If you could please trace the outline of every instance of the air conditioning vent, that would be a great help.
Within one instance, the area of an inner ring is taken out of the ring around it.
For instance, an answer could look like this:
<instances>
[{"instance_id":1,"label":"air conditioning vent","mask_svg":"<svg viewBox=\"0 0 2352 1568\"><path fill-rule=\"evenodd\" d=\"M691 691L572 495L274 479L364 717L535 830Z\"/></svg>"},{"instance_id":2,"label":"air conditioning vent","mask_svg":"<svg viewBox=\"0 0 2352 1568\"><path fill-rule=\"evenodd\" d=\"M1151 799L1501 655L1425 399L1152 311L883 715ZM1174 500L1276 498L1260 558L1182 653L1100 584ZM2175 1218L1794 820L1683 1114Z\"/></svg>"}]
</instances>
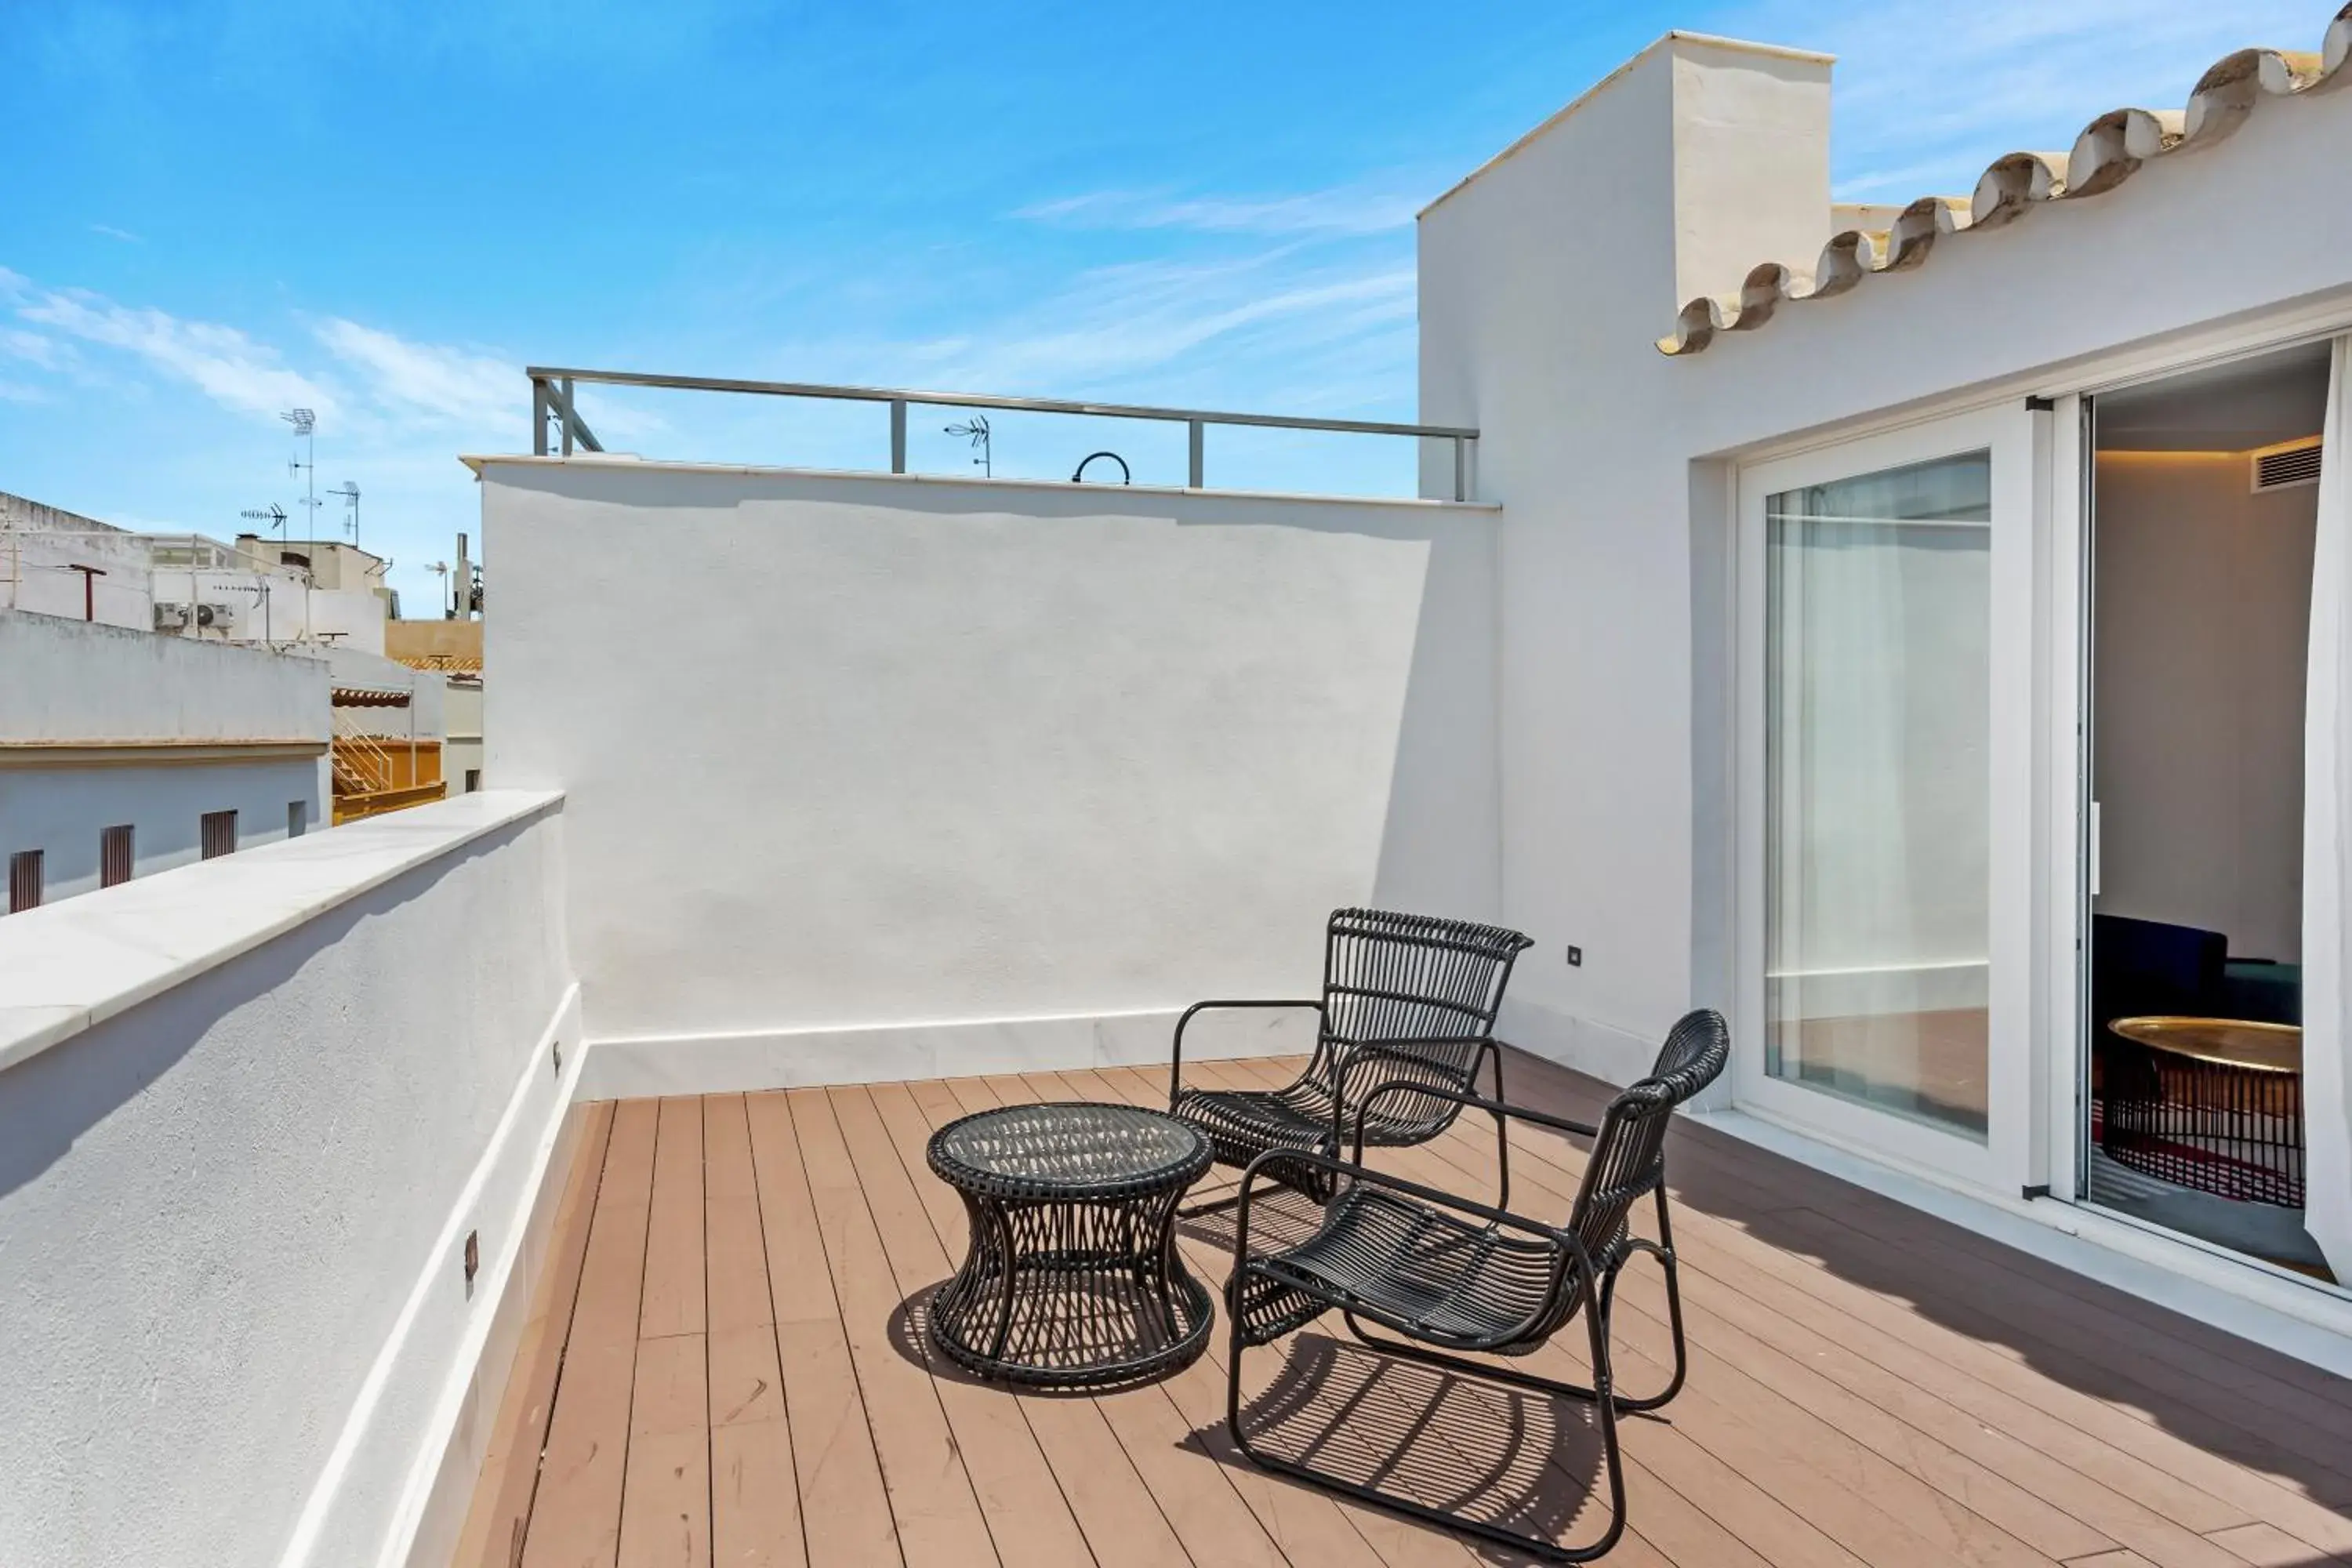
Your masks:
<instances>
[{"instance_id":1,"label":"air conditioning vent","mask_svg":"<svg viewBox=\"0 0 2352 1568\"><path fill-rule=\"evenodd\" d=\"M189 624L190 607L187 604L158 601L152 605L152 627L156 632L183 631Z\"/></svg>"},{"instance_id":2,"label":"air conditioning vent","mask_svg":"<svg viewBox=\"0 0 2352 1568\"><path fill-rule=\"evenodd\" d=\"M197 624L200 627L224 629L235 624L237 618L236 605L225 603L206 603L196 605Z\"/></svg>"},{"instance_id":3,"label":"air conditioning vent","mask_svg":"<svg viewBox=\"0 0 2352 1568\"><path fill-rule=\"evenodd\" d=\"M2252 490L2255 493L2318 483L2323 446L2317 437L2256 450L2252 456Z\"/></svg>"}]
</instances>

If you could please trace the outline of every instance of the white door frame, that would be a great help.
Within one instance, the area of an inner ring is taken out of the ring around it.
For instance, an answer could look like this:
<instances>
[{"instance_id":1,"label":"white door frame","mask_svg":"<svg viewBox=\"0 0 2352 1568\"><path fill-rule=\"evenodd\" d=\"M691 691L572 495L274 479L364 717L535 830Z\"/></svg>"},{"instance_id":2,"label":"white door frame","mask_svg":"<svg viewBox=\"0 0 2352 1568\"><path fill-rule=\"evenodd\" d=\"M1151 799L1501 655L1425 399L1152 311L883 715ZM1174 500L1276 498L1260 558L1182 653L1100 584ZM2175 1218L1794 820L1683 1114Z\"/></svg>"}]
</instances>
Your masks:
<instances>
[{"instance_id":1,"label":"white door frame","mask_svg":"<svg viewBox=\"0 0 2352 1568\"><path fill-rule=\"evenodd\" d=\"M1877 1158L1969 1184L2013 1193L2047 1183L2052 1069L2048 1020L2059 1002L2047 977L2052 891L2041 856L2058 848L2039 827L2056 783L2045 741L2057 722L2050 698L2054 606L2052 595L2053 412L2012 400L1741 467L1737 480L1736 957L1733 1097L1745 1110ZM1983 1142L1769 1076L1764 1072L1765 1006L1765 498L1773 493L1978 450L1991 453L1990 637L1988 1138Z\"/></svg>"},{"instance_id":2,"label":"white door frame","mask_svg":"<svg viewBox=\"0 0 2352 1568\"><path fill-rule=\"evenodd\" d=\"M2041 1104L2020 1185L2024 1194L2075 1202L2083 1196L2088 1156L2084 1104L2088 1007L2084 970L2091 888L2086 844L2089 782L2088 723L2093 670L2088 497L2095 475L2085 440L2084 396L2072 394L2051 399L2047 415L2037 416L2037 626L2034 687L2042 708L2036 726L2035 791L2039 800L2033 861L2036 919L2035 1035L2032 1048Z\"/></svg>"}]
</instances>

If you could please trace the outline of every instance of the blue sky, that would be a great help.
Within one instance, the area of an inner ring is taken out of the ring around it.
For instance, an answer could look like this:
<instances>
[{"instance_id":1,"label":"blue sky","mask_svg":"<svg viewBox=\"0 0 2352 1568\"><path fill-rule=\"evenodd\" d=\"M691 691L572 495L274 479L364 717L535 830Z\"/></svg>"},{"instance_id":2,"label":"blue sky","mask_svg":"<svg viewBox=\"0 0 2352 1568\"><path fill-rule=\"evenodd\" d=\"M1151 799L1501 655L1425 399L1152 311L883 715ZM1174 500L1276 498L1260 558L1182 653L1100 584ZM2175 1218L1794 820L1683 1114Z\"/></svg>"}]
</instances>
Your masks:
<instances>
[{"instance_id":1,"label":"blue sky","mask_svg":"<svg viewBox=\"0 0 2352 1568\"><path fill-rule=\"evenodd\" d=\"M2279 0L2042 0L1562 4L1286 4L909 5L484 0L467 5L8 0L0 18L0 488L130 525L234 533L239 510L298 498L281 407L319 410L318 484L358 483L364 543L393 555L409 614L430 613L437 589L423 568L479 523L459 451L518 449L529 441L526 362L1410 419L1413 411L1412 212L1671 26L1837 52L1835 183L1854 200L1966 191L1990 158L2016 147L2065 147L2085 119L2116 104L2178 105L2207 63L2243 43L2315 48L2329 7ZM667 457L854 464L883 459L881 419L864 408L674 397L583 400L609 446ZM1181 479L1181 433L1059 429L999 420L1000 470L1060 476L1077 451L1115 441L1147 479ZM1217 436L1213 479L1272 482L1344 467L1373 489L1406 486L1402 455ZM954 472L969 461L939 416L915 420L917 466Z\"/></svg>"}]
</instances>

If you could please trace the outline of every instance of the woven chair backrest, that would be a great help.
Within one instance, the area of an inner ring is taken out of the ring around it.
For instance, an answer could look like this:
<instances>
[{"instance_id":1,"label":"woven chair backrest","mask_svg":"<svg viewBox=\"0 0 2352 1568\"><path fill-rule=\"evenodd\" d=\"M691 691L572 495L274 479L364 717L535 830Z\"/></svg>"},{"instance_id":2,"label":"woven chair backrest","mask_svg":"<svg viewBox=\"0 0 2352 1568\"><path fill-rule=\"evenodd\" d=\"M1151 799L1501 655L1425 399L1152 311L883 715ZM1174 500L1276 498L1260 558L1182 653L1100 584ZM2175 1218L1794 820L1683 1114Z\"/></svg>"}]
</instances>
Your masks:
<instances>
[{"instance_id":1,"label":"woven chair backrest","mask_svg":"<svg viewBox=\"0 0 2352 1568\"><path fill-rule=\"evenodd\" d=\"M1364 908L1335 910L1327 931L1323 1021L1315 1069L1336 1090L1336 1073L1355 1046L1412 1040L1413 1053L1457 1075L1467 1071L1478 1043L1491 1036L1516 956L1532 943L1519 931L1459 921Z\"/></svg>"},{"instance_id":2,"label":"woven chair backrest","mask_svg":"<svg viewBox=\"0 0 2352 1568\"><path fill-rule=\"evenodd\" d=\"M1569 1224L1595 1260L1604 1267L1628 1234L1633 1204L1663 1186L1664 1143L1674 1110L1703 1090L1726 1068L1729 1052L1728 1028L1719 1014L1704 1008L1686 1015L1670 1030L1651 1075L1621 1091L1606 1109L1590 1155Z\"/></svg>"}]
</instances>

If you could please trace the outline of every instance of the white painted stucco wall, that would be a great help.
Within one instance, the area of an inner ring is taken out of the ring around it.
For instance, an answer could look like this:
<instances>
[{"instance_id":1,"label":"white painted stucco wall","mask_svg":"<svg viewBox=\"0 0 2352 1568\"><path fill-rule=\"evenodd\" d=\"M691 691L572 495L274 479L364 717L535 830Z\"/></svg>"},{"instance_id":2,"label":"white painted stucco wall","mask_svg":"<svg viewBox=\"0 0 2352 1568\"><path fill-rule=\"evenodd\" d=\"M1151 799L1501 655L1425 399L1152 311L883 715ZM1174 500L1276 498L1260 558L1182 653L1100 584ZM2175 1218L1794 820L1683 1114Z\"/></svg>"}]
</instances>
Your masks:
<instances>
[{"instance_id":1,"label":"white painted stucco wall","mask_svg":"<svg viewBox=\"0 0 2352 1568\"><path fill-rule=\"evenodd\" d=\"M373 1564L415 1526L442 1446L467 1419L468 1382L572 1086L549 1060L571 995L561 907L562 823L555 797L484 793L175 871L90 898L0 921L0 1563L152 1568ZM466 1232L478 1229L484 1268L469 1295L460 1266Z\"/></svg>"},{"instance_id":2,"label":"white painted stucco wall","mask_svg":"<svg viewBox=\"0 0 2352 1568\"><path fill-rule=\"evenodd\" d=\"M1132 1024L1119 1048L1164 1060L1169 1012L1206 995L1313 994L1329 910L1365 900L1482 919L1495 910L1491 509L562 460L494 459L482 465L485 543L500 560L501 609L487 631L487 771L500 785L567 791L572 933L591 1031L601 1039L751 1040L745 1076L786 1069L887 1077L1007 1060L961 1053L955 1037L1068 1063ZM634 631L617 635L603 609L650 539L664 567L627 576Z\"/></svg>"},{"instance_id":3,"label":"white painted stucco wall","mask_svg":"<svg viewBox=\"0 0 2352 1568\"><path fill-rule=\"evenodd\" d=\"M2069 364L2130 345L2155 345L2245 313L2352 298L2352 93L2265 103L2229 142L2153 166L2107 195L2048 206L1996 233L1946 239L1921 269L1872 278L1836 300L1787 306L1761 331L1720 335L1705 353L1670 360L1654 347L1687 296L1736 289L1749 266L1775 259L1809 270L1828 235L1828 63L1690 38L1668 39L1423 214L1419 226L1423 419L1478 426L1477 495L1506 508L1498 572L1505 919L1538 941L1514 979L1511 1037L1621 1079L1645 1064L1659 1032L1685 1005L1727 1000L1729 513L1725 458L1741 448L1895 416L1972 393L1989 399L2071 390ZM2112 104L2053 104L2053 145ZM1569 942L1586 948L1580 970L1557 961Z\"/></svg>"},{"instance_id":4,"label":"white painted stucco wall","mask_svg":"<svg viewBox=\"0 0 2352 1568\"><path fill-rule=\"evenodd\" d=\"M142 630L152 624L149 543L142 536L28 499L0 490L0 608L95 621ZM94 567L100 575L87 576L76 566Z\"/></svg>"},{"instance_id":5,"label":"white painted stucco wall","mask_svg":"<svg viewBox=\"0 0 2352 1568\"><path fill-rule=\"evenodd\" d=\"M306 652L222 646L23 612L0 611L0 857L36 848L43 855L46 901L98 890L101 834L111 826L133 828L133 876L148 876L199 858L202 816L235 810L241 849L287 837L292 807L299 805L305 828L324 821L320 756L298 745L232 761L211 760L196 750L107 745L125 742L325 743L329 719L327 665ZM81 765L59 765L55 750L71 742Z\"/></svg>"},{"instance_id":6,"label":"white painted stucco wall","mask_svg":"<svg viewBox=\"0 0 2352 1568\"><path fill-rule=\"evenodd\" d=\"M332 645L378 656L384 654L388 604L379 594L368 589L323 590L313 587L301 595L302 635L312 640L332 639Z\"/></svg>"},{"instance_id":7,"label":"white painted stucco wall","mask_svg":"<svg viewBox=\"0 0 2352 1568\"><path fill-rule=\"evenodd\" d=\"M327 664L311 650L271 650L224 646L32 614L0 612L0 740L187 739L327 739Z\"/></svg>"},{"instance_id":8,"label":"white painted stucco wall","mask_svg":"<svg viewBox=\"0 0 2352 1568\"><path fill-rule=\"evenodd\" d=\"M449 677L443 696L443 710L447 731L444 754L445 774L453 794L464 791L467 772L483 769L483 689L478 678Z\"/></svg>"}]
</instances>

